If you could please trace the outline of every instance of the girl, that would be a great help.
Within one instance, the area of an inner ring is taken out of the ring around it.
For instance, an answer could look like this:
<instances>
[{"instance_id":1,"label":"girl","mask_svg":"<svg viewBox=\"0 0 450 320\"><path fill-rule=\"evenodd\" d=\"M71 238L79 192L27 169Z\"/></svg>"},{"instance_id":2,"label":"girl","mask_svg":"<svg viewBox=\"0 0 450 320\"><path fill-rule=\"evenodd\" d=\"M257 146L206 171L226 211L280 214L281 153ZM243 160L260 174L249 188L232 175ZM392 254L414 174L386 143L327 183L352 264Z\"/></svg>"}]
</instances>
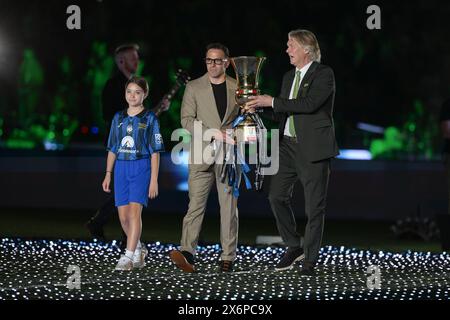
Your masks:
<instances>
[{"instance_id":1,"label":"girl","mask_svg":"<svg viewBox=\"0 0 450 320\"><path fill-rule=\"evenodd\" d=\"M127 244L125 254L121 256L114 270L131 270L135 268L142 268L145 264L145 257L148 251L141 244L139 240L141 235L142 227L141 214L143 206L147 206L148 198L153 199L158 196L159 153L164 150L163 142L159 129L158 121L154 113L144 108L143 103L148 94L148 85L145 79L141 77L133 77L127 82L125 94L128 108L115 114L111 126L107 148L108 152L106 173L102 185L104 192L110 192L111 177L114 167L114 186L115 204L118 208L120 221L123 229L127 236Z\"/></svg>"}]
</instances>

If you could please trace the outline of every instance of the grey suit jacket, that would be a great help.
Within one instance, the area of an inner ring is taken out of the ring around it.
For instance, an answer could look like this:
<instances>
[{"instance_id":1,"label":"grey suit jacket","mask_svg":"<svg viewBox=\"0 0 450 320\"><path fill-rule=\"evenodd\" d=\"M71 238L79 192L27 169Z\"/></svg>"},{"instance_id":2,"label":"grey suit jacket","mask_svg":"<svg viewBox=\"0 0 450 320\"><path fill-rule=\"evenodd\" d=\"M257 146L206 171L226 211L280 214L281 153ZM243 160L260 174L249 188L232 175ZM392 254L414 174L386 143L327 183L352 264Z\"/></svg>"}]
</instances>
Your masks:
<instances>
[{"instance_id":1,"label":"grey suit jacket","mask_svg":"<svg viewBox=\"0 0 450 320\"><path fill-rule=\"evenodd\" d=\"M203 153L207 155L214 155L210 141L203 141L203 135L207 129L216 129L218 130L230 128L233 120L239 113L239 107L236 103L235 98L235 92L237 88L236 81L232 78L226 75L227 97L227 108L226 113L222 121L219 116L212 87L207 72L205 75L197 79L191 81L186 85L181 108L181 124L184 129L188 130L191 135L190 157L189 170L198 171L206 171L212 164L208 161L204 162ZM203 129L195 131L194 126Z\"/></svg>"}]
</instances>

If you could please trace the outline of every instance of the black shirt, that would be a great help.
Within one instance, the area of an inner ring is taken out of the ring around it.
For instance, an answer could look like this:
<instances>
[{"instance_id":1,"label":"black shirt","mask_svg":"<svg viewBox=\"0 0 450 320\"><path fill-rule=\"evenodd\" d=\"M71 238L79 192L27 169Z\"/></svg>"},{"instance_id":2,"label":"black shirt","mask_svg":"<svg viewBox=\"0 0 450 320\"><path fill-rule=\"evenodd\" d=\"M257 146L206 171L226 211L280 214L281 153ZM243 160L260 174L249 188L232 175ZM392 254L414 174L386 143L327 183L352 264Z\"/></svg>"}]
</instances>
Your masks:
<instances>
[{"instance_id":1,"label":"black shirt","mask_svg":"<svg viewBox=\"0 0 450 320\"><path fill-rule=\"evenodd\" d=\"M227 105L227 94L226 81L222 82L224 83L218 84L213 84L211 83L213 90L214 95L216 104L220 119L222 121L226 113Z\"/></svg>"},{"instance_id":2,"label":"black shirt","mask_svg":"<svg viewBox=\"0 0 450 320\"><path fill-rule=\"evenodd\" d=\"M450 98L443 103L440 113L440 117L439 118L440 122L445 121L449 121L450 119ZM450 155L450 139L444 139L444 143L443 150L444 153L449 153Z\"/></svg>"},{"instance_id":3,"label":"black shirt","mask_svg":"<svg viewBox=\"0 0 450 320\"><path fill-rule=\"evenodd\" d=\"M128 104L125 97L125 86L128 80L125 75L121 71L117 71L106 83L102 93L102 104L103 118L109 127L114 116L118 111L123 110L128 108Z\"/></svg>"}]
</instances>

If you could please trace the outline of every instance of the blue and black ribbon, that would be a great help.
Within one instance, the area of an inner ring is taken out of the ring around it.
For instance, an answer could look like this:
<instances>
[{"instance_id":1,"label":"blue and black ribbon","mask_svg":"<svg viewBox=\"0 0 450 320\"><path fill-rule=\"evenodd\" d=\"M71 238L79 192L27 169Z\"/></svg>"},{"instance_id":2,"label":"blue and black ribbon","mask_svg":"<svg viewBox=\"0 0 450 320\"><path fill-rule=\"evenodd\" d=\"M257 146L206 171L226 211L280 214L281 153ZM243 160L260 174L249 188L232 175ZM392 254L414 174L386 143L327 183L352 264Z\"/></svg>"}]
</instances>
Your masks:
<instances>
[{"instance_id":1,"label":"blue and black ribbon","mask_svg":"<svg viewBox=\"0 0 450 320\"><path fill-rule=\"evenodd\" d=\"M243 176L245 183L247 189L252 189L252 185L248 175L250 171L249 165L245 162L245 158L239 149L236 143L225 156L225 161L222 168L221 177L221 182L223 183L227 182L228 186L232 188L233 192L233 196L237 198L239 195L239 188ZM243 113L234 119L231 126L234 129L248 117L250 117L256 124L258 138L257 142L261 147L262 140L260 130L264 128L264 125L261 120L256 114L248 113ZM261 173L261 166L258 152L255 173L255 189L259 191L262 187L263 177Z\"/></svg>"}]
</instances>

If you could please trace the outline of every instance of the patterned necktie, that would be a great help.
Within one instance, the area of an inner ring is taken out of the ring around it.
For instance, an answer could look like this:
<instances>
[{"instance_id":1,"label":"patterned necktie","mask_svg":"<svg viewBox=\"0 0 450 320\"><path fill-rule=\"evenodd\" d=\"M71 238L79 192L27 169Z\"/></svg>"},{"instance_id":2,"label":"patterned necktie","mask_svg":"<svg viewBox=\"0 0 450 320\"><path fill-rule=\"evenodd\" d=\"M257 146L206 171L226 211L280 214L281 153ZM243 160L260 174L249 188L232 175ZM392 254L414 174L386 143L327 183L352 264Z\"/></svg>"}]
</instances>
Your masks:
<instances>
[{"instance_id":1,"label":"patterned necktie","mask_svg":"<svg viewBox=\"0 0 450 320\"><path fill-rule=\"evenodd\" d=\"M300 71L296 71L296 73L294 83L294 87L293 92L292 99L294 99L297 97L300 85L301 76L301 72ZM294 118L292 114L288 119L289 123L289 132L291 135L291 136L295 137L296 135L294 124Z\"/></svg>"}]
</instances>

